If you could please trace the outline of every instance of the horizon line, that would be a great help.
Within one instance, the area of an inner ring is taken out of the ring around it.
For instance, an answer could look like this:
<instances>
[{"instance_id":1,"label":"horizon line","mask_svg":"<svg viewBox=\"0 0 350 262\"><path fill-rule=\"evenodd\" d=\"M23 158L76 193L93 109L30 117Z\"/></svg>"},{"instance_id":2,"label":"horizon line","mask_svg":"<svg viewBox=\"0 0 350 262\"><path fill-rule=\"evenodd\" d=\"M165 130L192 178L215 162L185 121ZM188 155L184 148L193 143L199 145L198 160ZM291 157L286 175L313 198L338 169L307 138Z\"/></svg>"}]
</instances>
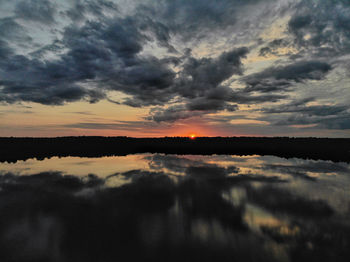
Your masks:
<instances>
[{"instance_id":1,"label":"horizon line","mask_svg":"<svg viewBox=\"0 0 350 262\"><path fill-rule=\"evenodd\" d=\"M142 139L152 139L173 138L192 138L189 136L170 136L148 137L143 137L121 136L101 136L95 135L97 136L89 135L83 135L79 136L40 136L36 137L26 136L0 136L0 139L19 139L28 138L37 139L70 138L121 138ZM300 139L304 138L331 139L350 139L350 137L327 137L305 136L249 136L241 135L239 136L196 136L195 139L202 138L296 138Z\"/></svg>"}]
</instances>

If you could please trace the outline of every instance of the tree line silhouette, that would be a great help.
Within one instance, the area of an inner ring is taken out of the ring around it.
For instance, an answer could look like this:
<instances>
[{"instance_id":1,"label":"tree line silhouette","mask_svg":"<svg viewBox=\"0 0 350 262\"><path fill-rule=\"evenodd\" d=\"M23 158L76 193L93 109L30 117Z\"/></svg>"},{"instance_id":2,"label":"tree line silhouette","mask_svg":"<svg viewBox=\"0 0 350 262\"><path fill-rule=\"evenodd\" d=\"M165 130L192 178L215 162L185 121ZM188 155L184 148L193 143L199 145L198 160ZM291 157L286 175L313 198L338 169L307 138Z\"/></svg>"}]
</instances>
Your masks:
<instances>
[{"instance_id":1,"label":"tree line silhouette","mask_svg":"<svg viewBox=\"0 0 350 262\"><path fill-rule=\"evenodd\" d=\"M24 160L30 158L44 159L55 156L62 157L68 156L91 157L122 155L141 153L189 154L197 154L202 155L219 154L250 155L254 154L263 155L271 155L288 158L294 157L310 159L317 159L350 162L350 139L342 138L299 138L277 137L198 137L194 139L183 137L145 138L119 137L82 136L80 137L33 138L18 138L14 137L0 138L0 161L14 162L18 160Z\"/></svg>"}]
</instances>

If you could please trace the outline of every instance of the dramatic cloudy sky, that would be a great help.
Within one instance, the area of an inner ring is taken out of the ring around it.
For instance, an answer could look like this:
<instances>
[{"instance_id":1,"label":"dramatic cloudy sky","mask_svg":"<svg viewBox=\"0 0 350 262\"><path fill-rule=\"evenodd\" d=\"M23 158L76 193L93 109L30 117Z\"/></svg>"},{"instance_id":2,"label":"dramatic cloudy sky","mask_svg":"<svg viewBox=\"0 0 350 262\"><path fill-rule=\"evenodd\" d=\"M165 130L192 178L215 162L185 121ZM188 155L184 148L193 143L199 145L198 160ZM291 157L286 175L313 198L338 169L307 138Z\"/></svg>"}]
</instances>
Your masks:
<instances>
[{"instance_id":1,"label":"dramatic cloudy sky","mask_svg":"<svg viewBox=\"0 0 350 262\"><path fill-rule=\"evenodd\" d=\"M135 136L161 136L186 135L192 133L211 136L251 135L350 137L350 0L114 0L24 0L0 0L0 136L122 135Z\"/></svg>"}]
</instances>

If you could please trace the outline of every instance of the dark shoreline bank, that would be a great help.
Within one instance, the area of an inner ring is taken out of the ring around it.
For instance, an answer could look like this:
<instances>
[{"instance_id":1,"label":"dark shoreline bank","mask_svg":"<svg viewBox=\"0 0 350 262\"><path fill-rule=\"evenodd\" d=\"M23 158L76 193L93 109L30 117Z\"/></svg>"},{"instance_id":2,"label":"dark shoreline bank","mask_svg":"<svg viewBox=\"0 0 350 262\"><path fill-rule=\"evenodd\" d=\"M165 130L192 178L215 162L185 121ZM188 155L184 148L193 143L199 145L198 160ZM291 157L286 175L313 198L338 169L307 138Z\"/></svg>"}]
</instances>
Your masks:
<instances>
[{"instance_id":1,"label":"dark shoreline bank","mask_svg":"<svg viewBox=\"0 0 350 262\"><path fill-rule=\"evenodd\" d=\"M275 137L271 138L265 137L200 137L193 140L185 137L143 138L117 137L86 137L81 137L34 138L0 138L0 162L14 162L31 158L43 159L56 156L61 157L71 156L86 157L95 157L121 155L141 153L189 154L207 155L216 154L245 155L272 155L280 157L289 158L296 157L296 158L329 160L336 161L350 162L350 139L340 138L333 139L327 138L297 138Z\"/></svg>"}]
</instances>

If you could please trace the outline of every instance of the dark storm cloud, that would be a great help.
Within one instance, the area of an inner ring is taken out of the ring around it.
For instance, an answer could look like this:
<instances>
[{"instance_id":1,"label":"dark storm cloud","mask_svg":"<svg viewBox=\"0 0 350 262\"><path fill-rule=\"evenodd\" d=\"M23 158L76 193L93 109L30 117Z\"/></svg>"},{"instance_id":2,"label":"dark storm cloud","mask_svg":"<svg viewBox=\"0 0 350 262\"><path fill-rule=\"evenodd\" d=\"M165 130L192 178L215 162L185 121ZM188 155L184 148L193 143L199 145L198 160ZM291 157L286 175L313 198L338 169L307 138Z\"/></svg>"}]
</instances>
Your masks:
<instances>
[{"instance_id":1,"label":"dark storm cloud","mask_svg":"<svg viewBox=\"0 0 350 262\"><path fill-rule=\"evenodd\" d=\"M263 1L259 0L249 0L245 1L239 0L225 0L221 1L199 0L178 0L174 1L170 0L161 0L163 1L151 2L145 4L140 8L139 12L150 17L155 17L168 28L168 30L174 34L180 35L182 40L185 41L197 40L205 37L219 30L224 30L236 24L237 20L237 16L242 8L248 7Z\"/></svg>"},{"instance_id":2,"label":"dark storm cloud","mask_svg":"<svg viewBox=\"0 0 350 262\"><path fill-rule=\"evenodd\" d=\"M238 107L237 105L230 105L218 99L199 98L191 100L191 101L187 106L189 110L194 111L196 110L201 111L215 111L227 109L229 111L235 111L239 108Z\"/></svg>"},{"instance_id":3,"label":"dark storm cloud","mask_svg":"<svg viewBox=\"0 0 350 262\"><path fill-rule=\"evenodd\" d=\"M168 61L158 59L154 57L147 57L143 58L137 55L142 49L148 39L141 31L145 28L141 27L138 19L130 17L123 18L106 18L100 13L100 21L88 21L81 27L71 25L65 28L62 40L54 46L50 45L36 51L33 55L40 57L47 51L67 49L66 53L60 55L58 59L49 61L33 59L24 56L14 55L1 62L0 66L1 83L4 87L1 93L0 99L10 103L18 101L31 101L46 104L58 104L85 99L91 102L95 102L106 97L105 90L117 90L129 94L132 98L124 100L125 104L138 107L146 105L163 104L173 97L173 93L163 90L172 84L175 73L168 68ZM88 11L103 12L98 8L94 8L98 3L91 1L86 1L81 3ZM100 8L114 6L111 2L100 1ZM86 88L92 84L94 88ZM14 20L9 20L15 26ZM7 24L6 29L11 33ZM161 33L157 32L159 39Z\"/></svg>"},{"instance_id":4,"label":"dark storm cloud","mask_svg":"<svg viewBox=\"0 0 350 262\"><path fill-rule=\"evenodd\" d=\"M19 55L10 56L0 62L1 84L5 87L1 92L0 99L9 103L19 101L31 101L46 104L59 104L82 99L86 99L91 102L95 102L105 97L105 90L115 90L122 91L135 97L135 101L125 103L135 106L164 103L174 95L162 90L170 86L175 74L168 68L166 63L154 57L143 58L136 56L142 49L145 39L131 18L124 19L107 19L97 22L89 21L79 28L74 25L66 28L63 37L62 43L69 51L55 60L45 61L34 59ZM87 88L86 85L98 83L100 88Z\"/></svg>"},{"instance_id":5,"label":"dark storm cloud","mask_svg":"<svg viewBox=\"0 0 350 262\"><path fill-rule=\"evenodd\" d=\"M32 41L32 37L28 36L26 30L17 22L16 21L14 17L6 17L4 18L0 18L0 32L1 32L0 36L0 40L2 41L6 41L8 43L15 42L19 45L27 43Z\"/></svg>"},{"instance_id":6,"label":"dark storm cloud","mask_svg":"<svg viewBox=\"0 0 350 262\"><path fill-rule=\"evenodd\" d=\"M47 0L25 0L27 1L22 1L17 4L15 10L15 15L20 18L24 20L29 20L39 22L43 24L51 24L55 22L55 18L56 8L54 4Z\"/></svg>"},{"instance_id":7,"label":"dark storm cloud","mask_svg":"<svg viewBox=\"0 0 350 262\"><path fill-rule=\"evenodd\" d=\"M272 67L266 69L261 72L253 74L243 78L243 80L247 86L245 89L246 92L272 92L287 91L293 84L310 80L319 80L323 79L328 72L332 69L331 65L325 62L315 61L301 61L288 65L284 66Z\"/></svg>"},{"instance_id":8,"label":"dark storm cloud","mask_svg":"<svg viewBox=\"0 0 350 262\"><path fill-rule=\"evenodd\" d=\"M169 91L170 92L181 97L185 98L186 105L177 105L166 108L156 108L150 111L150 115L148 119L158 122L165 121L171 122L176 120L189 118L193 116L198 116L203 114L216 112L221 110L234 111L238 109L238 105L229 103L236 101L238 97L234 94L232 89L226 86L222 86L222 83L234 75L239 75L243 72L241 59L246 56L249 50L245 47L234 49L228 52L224 52L216 58L204 58L198 59L190 57L184 62L183 70L179 73L179 77L174 80L174 84Z\"/></svg>"},{"instance_id":9,"label":"dark storm cloud","mask_svg":"<svg viewBox=\"0 0 350 262\"><path fill-rule=\"evenodd\" d=\"M70 9L62 13L65 15L69 17L73 22L77 22L82 20L85 19L88 14L97 16L103 16L103 12L106 11L111 11L115 12L119 10L116 4L111 1L105 0L74 0L72 1L73 5Z\"/></svg>"},{"instance_id":10,"label":"dark storm cloud","mask_svg":"<svg viewBox=\"0 0 350 262\"><path fill-rule=\"evenodd\" d=\"M159 118L166 119L166 115L170 116L169 120L188 118L189 112L182 112L187 110L192 111L196 110L200 111L221 110L225 109L234 110L236 106L227 104L225 100L224 93L230 92L230 88L220 86L223 82L236 74L242 74L242 65L241 60L248 52L248 48L242 47L226 52L215 58L205 58L197 59L191 56L187 58L183 65L183 69L175 80L173 74L164 75L164 77L159 79L164 79L163 83L159 82L159 88L153 91L144 88L132 99L125 101L129 105L136 106L145 105L156 104L161 104L176 96L179 96L187 99L188 103L185 108L182 106L173 106L163 112L158 112L165 115ZM135 77L136 81L140 78Z\"/></svg>"},{"instance_id":11,"label":"dark storm cloud","mask_svg":"<svg viewBox=\"0 0 350 262\"><path fill-rule=\"evenodd\" d=\"M76 0L72 8L63 13L66 15L73 21L81 21L87 18L86 16L90 14L97 17L100 17L104 15L104 13L113 12L114 14L119 13L119 9L117 5L110 1L101 0L95 1L86 1ZM154 38L158 41L159 45L168 49L168 51L173 53L177 53L177 50L170 43L170 29L162 23L153 19L154 15L150 16L141 11L140 11L130 19L135 23L140 30L145 30L152 34Z\"/></svg>"},{"instance_id":12,"label":"dark storm cloud","mask_svg":"<svg viewBox=\"0 0 350 262\"><path fill-rule=\"evenodd\" d=\"M171 32L169 28L162 23L158 21L156 21L151 18L147 16L143 16L141 13L140 15L137 19L140 27L152 33L154 37L158 42L159 46L167 48L168 52L173 53L178 53L178 52L174 46L170 44L171 34Z\"/></svg>"},{"instance_id":13,"label":"dark storm cloud","mask_svg":"<svg viewBox=\"0 0 350 262\"><path fill-rule=\"evenodd\" d=\"M64 46L62 42L57 39L55 39L52 43L44 46L28 54L30 55L28 56L39 59L43 59L45 55L49 53L54 54L58 54L63 50Z\"/></svg>"},{"instance_id":14,"label":"dark storm cloud","mask_svg":"<svg viewBox=\"0 0 350 262\"><path fill-rule=\"evenodd\" d=\"M3 59L4 59L10 55L12 55L13 51L12 50L6 42L1 39L0 40L0 58Z\"/></svg>"},{"instance_id":15,"label":"dark storm cloud","mask_svg":"<svg viewBox=\"0 0 350 262\"><path fill-rule=\"evenodd\" d=\"M346 0L332 1L334 0L314 1L303 0L298 5L295 13L290 20L288 25L289 31L294 37L296 44L300 47L309 50L310 55L331 57L335 55L347 54L350 50L350 2Z\"/></svg>"},{"instance_id":16,"label":"dark storm cloud","mask_svg":"<svg viewBox=\"0 0 350 262\"><path fill-rule=\"evenodd\" d=\"M90 78L98 80L99 84L107 89L122 91L135 97L125 102L125 103L132 106L139 106L163 103L170 99L172 95L162 90L170 86L175 75L173 71L168 68L166 63L154 57L143 58L135 56L142 50L142 45L146 40L131 18L127 18L107 22L107 24L97 23L92 23L88 24L83 28L72 28L66 31L65 36L67 43L71 50L70 54L74 59L77 64L80 73L86 74L81 77L86 80Z\"/></svg>"},{"instance_id":17,"label":"dark storm cloud","mask_svg":"<svg viewBox=\"0 0 350 262\"><path fill-rule=\"evenodd\" d=\"M277 55L278 55L277 49L281 47L284 47L288 45L288 43L283 39L276 39L270 42L264 47L259 50L259 55L262 56L266 56L270 54Z\"/></svg>"},{"instance_id":18,"label":"dark storm cloud","mask_svg":"<svg viewBox=\"0 0 350 262\"><path fill-rule=\"evenodd\" d=\"M176 84L176 91L184 97L191 98L201 97L213 91L213 89L218 88L222 83L224 81L228 79L235 74L242 74L242 64L241 59L245 57L249 50L245 47L234 49L228 52L223 52L218 58L204 58L198 59L191 57L187 60Z\"/></svg>"}]
</instances>

